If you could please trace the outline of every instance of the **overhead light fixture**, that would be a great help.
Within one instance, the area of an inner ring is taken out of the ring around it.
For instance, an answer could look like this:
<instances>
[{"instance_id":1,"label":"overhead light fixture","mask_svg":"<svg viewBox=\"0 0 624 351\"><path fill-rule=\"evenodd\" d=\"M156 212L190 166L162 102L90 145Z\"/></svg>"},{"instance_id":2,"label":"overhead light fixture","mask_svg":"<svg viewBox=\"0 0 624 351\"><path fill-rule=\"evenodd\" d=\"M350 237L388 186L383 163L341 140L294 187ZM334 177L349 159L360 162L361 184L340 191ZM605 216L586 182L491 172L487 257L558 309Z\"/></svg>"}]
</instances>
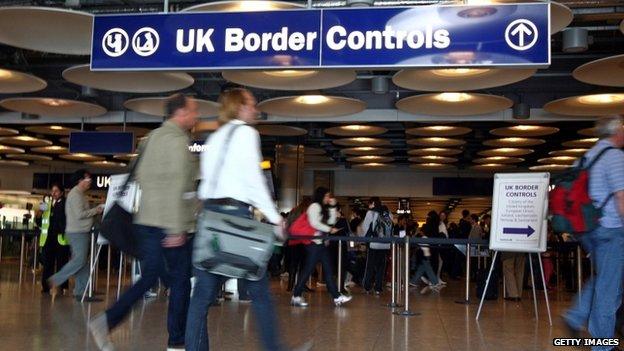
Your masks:
<instances>
[{"instance_id":1,"label":"overhead light fixture","mask_svg":"<svg viewBox=\"0 0 624 351\"><path fill-rule=\"evenodd\" d=\"M328 97L321 95L303 95L305 96L296 97L295 102L303 104L312 105L322 104L327 102L330 100Z\"/></svg>"},{"instance_id":2,"label":"overhead light fixture","mask_svg":"<svg viewBox=\"0 0 624 351\"><path fill-rule=\"evenodd\" d=\"M272 4L272 1L263 1L260 0L256 1L238 1L238 6L237 10L240 11L250 11L248 12L257 11L265 11L272 10L276 7Z\"/></svg>"},{"instance_id":3,"label":"overhead light fixture","mask_svg":"<svg viewBox=\"0 0 624 351\"><path fill-rule=\"evenodd\" d=\"M468 77L477 75L485 73L489 71L489 69L484 69L462 68L449 68L445 69L436 69L430 70L433 74L444 77Z\"/></svg>"},{"instance_id":4,"label":"overhead light fixture","mask_svg":"<svg viewBox=\"0 0 624 351\"><path fill-rule=\"evenodd\" d=\"M61 107L71 105L71 102L61 99L45 98L41 100L43 104L53 107Z\"/></svg>"},{"instance_id":5,"label":"overhead light fixture","mask_svg":"<svg viewBox=\"0 0 624 351\"><path fill-rule=\"evenodd\" d=\"M21 141L23 141L28 142L37 140L36 138L28 136L18 136L14 138Z\"/></svg>"},{"instance_id":6,"label":"overhead light fixture","mask_svg":"<svg viewBox=\"0 0 624 351\"><path fill-rule=\"evenodd\" d=\"M435 99L440 101L447 102L462 102L471 99L470 95L466 93L447 92L445 93L441 93L435 96Z\"/></svg>"},{"instance_id":7,"label":"overhead light fixture","mask_svg":"<svg viewBox=\"0 0 624 351\"><path fill-rule=\"evenodd\" d=\"M619 103L624 101L624 94L613 94L607 93L609 94L598 94L582 96L578 98L579 102L586 104L592 105L607 104Z\"/></svg>"},{"instance_id":8,"label":"overhead light fixture","mask_svg":"<svg viewBox=\"0 0 624 351\"><path fill-rule=\"evenodd\" d=\"M275 71L264 71L264 73L270 76L278 77L283 78L297 78L309 76L317 73L319 71L309 70L277 70Z\"/></svg>"},{"instance_id":9,"label":"overhead light fixture","mask_svg":"<svg viewBox=\"0 0 624 351\"><path fill-rule=\"evenodd\" d=\"M538 130L542 127L538 126L532 125L518 125L516 126L510 127L510 129L520 131L533 131Z\"/></svg>"},{"instance_id":10,"label":"overhead light fixture","mask_svg":"<svg viewBox=\"0 0 624 351\"><path fill-rule=\"evenodd\" d=\"M48 127L52 130L64 130L65 128L61 126L58 126L55 125Z\"/></svg>"},{"instance_id":11,"label":"overhead light fixture","mask_svg":"<svg viewBox=\"0 0 624 351\"><path fill-rule=\"evenodd\" d=\"M368 126L360 125L346 125L348 126L343 126L342 128L347 130L354 131L358 131L365 130L369 128Z\"/></svg>"},{"instance_id":12,"label":"overhead light fixture","mask_svg":"<svg viewBox=\"0 0 624 351\"><path fill-rule=\"evenodd\" d=\"M346 4L350 7L369 7L374 5L374 0L347 0Z\"/></svg>"}]
</instances>

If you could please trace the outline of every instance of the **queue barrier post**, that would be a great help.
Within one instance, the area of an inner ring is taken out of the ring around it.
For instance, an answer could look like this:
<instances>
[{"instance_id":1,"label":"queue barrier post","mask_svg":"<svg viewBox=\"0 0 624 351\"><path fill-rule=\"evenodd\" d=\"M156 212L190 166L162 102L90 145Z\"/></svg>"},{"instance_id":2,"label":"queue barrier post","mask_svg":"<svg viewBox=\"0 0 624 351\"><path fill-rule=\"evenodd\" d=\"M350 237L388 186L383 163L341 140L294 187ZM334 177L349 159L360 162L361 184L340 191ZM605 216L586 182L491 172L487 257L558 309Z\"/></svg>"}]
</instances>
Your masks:
<instances>
[{"instance_id":1,"label":"queue barrier post","mask_svg":"<svg viewBox=\"0 0 624 351\"><path fill-rule=\"evenodd\" d=\"M22 282L23 272L24 264L24 260L25 240L25 235L23 232L21 235L20 258L20 262L19 275L19 284L23 283Z\"/></svg>"},{"instance_id":2,"label":"queue barrier post","mask_svg":"<svg viewBox=\"0 0 624 351\"><path fill-rule=\"evenodd\" d=\"M576 253L577 261L577 285L579 299L581 297L582 289L581 284L582 286L582 254L581 245L577 246L577 255Z\"/></svg>"},{"instance_id":3,"label":"queue barrier post","mask_svg":"<svg viewBox=\"0 0 624 351\"><path fill-rule=\"evenodd\" d=\"M391 265L392 263L391 272L392 279L391 284L391 302L386 307L394 308L401 307L397 302L397 265L399 264L397 261L397 254L396 243L392 241L391 248Z\"/></svg>"},{"instance_id":4,"label":"queue barrier post","mask_svg":"<svg viewBox=\"0 0 624 351\"><path fill-rule=\"evenodd\" d=\"M409 266L409 250L410 242L409 237L406 236L405 239L405 272L404 295L405 293L404 300L404 307L403 311L394 312L394 314L407 317L418 315L420 313L416 313L409 310L409 275L410 271Z\"/></svg>"},{"instance_id":5,"label":"queue barrier post","mask_svg":"<svg viewBox=\"0 0 624 351\"><path fill-rule=\"evenodd\" d=\"M33 272L33 285L37 284L36 283L37 268L38 262L38 235L35 235L34 238L33 242L34 246L33 265L32 274Z\"/></svg>"},{"instance_id":6,"label":"queue barrier post","mask_svg":"<svg viewBox=\"0 0 624 351\"><path fill-rule=\"evenodd\" d=\"M336 274L337 276L338 290L341 291L343 290L342 281L342 248L343 242L340 240L338 240L338 253L337 268L338 272Z\"/></svg>"},{"instance_id":7,"label":"queue barrier post","mask_svg":"<svg viewBox=\"0 0 624 351\"><path fill-rule=\"evenodd\" d=\"M464 300L460 300L456 301L455 302L459 304L470 304L470 300L469 298L470 290L469 292L470 286L470 255L471 247L470 243L466 243L466 260L465 267L466 265L465 287L465 296Z\"/></svg>"}]
</instances>

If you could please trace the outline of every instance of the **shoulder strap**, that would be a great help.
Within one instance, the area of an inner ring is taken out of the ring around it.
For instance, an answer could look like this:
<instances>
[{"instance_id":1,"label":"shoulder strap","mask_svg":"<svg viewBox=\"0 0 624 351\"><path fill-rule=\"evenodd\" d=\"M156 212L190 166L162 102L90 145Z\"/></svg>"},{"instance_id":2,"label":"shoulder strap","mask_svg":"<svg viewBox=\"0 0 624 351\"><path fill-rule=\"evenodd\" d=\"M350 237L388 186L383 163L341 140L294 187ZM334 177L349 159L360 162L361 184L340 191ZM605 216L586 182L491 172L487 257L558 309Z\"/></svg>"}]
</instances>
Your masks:
<instances>
[{"instance_id":1,"label":"shoulder strap","mask_svg":"<svg viewBox=\"0 0 624 351\"><path fill-rule=\"evenodd\" d=\"M228 132L220 153L220 156L216 165L211 182L211 191L214 191L218 185L219 175L220 177L220 172L223 167L225 160L226 155L233 135L237 128L242 126L234 123Z\"/></svg>"},{"instance_id":2,"label":"shoulder strap","mask_svg":"<svg viewBox=\"0 0 624 351\"><path fill-rule=\"evenodd\" d=\"M606 152L612 149L616 149L614 147L610 146L608 147L606 147L599 152L589 164L588 166L583 169L585 169L589 170L590 169L599 161Z\"/></svg>"},{"instance_id":3,"label":"shoulder strap","mask_svg":"<svg viewBox=\"0 0 624 351\"><path fill-rule=\"evenodd\" d=\"M144 144L142 144L138 151L138 154L135 161L134 161L130 167L129 173L127 178L122 187L119 193L123 193L128 187L129 183L134 179L138 165L140 162L151 138L152 137L148 137Z\"/></svg>"}]
</instances>

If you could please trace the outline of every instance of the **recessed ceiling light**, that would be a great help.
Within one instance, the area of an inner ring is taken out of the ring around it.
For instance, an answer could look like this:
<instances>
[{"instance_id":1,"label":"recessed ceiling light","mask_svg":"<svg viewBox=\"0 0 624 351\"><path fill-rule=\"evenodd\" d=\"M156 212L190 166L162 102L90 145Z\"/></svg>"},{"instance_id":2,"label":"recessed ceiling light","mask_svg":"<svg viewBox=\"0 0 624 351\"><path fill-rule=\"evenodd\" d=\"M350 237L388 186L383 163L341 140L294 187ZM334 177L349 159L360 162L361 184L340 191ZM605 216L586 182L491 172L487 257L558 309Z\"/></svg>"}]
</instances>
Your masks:
<instances>
[{"instance_id":1,"label":"recessed ceiling light","mask_svg":"<svg viewBox=\"0 0 624 351\"><path fill-rule=\"evenodd\" d=\"M234 11L238 10L239 11L266 11L276 9L272 1L265 1L260 0L256 1L238 1L238 6Z\"/></svg>"},{"instance_id":2,"label":"recessed ceiling light","mask_svg":"<svg viewBox=\"0 0 624 351\"><path fill-rule=\"evenodd\" d=\"M12 77L13 75L14 74L10 71L4 69L0 69L0 79L8 79Z\"/></svg>"},{"instance_id":3,"label":"recessed ceiling light","mask_svg":"<svg viewBox=\"0 0 624 351\"><path fill-rule=\"evenodd\" d=\"M465 101L471 99L470 95L466 93L452 93L448 92L446 93L442 93L435 96L435 99L440 101L449 102L460 102Z\"/></svg>"},{"instance_id":4,"label":"recessed ceiling light","mask_svg":"<svg viewBox=\"0 0 624 351\"><path fill-rule=\"evenodd\" d=\"M582 96L578 98L579 102L586 104L594 105L603 104L609 104L623 102L624 100L624 94L595 94L593 95Z\"/></svg>"},{"instance_id":5,"label":"recessed ceiling light","mask_svg":"<svg viewBox=\"0 0 624 351\"><path fill-rule=\"evenodd\" d=\"M52 107L60 107L67 106L71 104L71 102L61 99L60 99L45 98L40 101L45 104Z\"/></svg>"},{"instance_id":6,"label":"recessed ceiling light","mask_svg":"<svg viewBox=\"0 0 624 351\"><path fill-rule=\"evenodd\" d=\"M295 102L299 103L311 105L322 104L328 102L330 99L322 95L306 95L295 98Z\"/></svg>"},{"instance_id":7,"label":"recessed ceiling light","mask_svg":"<svg viewBox=\"0 0 624 351\"><path fill-rule=\"evenodd\" d=\"M18 136L14 138L21 141L29 142L32 141L37 140L36 138L28 136Z\"/></svg>"},{"instance_id":8,"label":"recessed ceiling light","mask_svg":"<svg viewBox=\"0 0 624 351\"><path fill-rule=\"evenodd\" d=\"M264 73L270 76L278 77L283 78L298 78L312 75L316 73L317 73L317 71L311 70L279 70L275 71L265 71Z\"/></svg>"},{"instance_id":9,"label":"recessed ceiling light","mask_svg":"<svg viewBox=\"0 0 624 351\"><path fill-rule=\"evenodd\" d=\"M62 130L65 128L61 126L56 126L54 125L49 127L51 128L49 129L54 130Z\"/></svg>"},{"instance_id":10,"label":"recessed ceiling light","mask_svg":"<svg viewBox=\"0 0 624 351\"><path fill-rule=\"evenodd\" d=\"M446 77L466 77L473 76L485 73L489 71L489 69L482 69L460 68L450 68L446 69L435 69L430 72L436 75Z\"/></svg>"}]
</instances>

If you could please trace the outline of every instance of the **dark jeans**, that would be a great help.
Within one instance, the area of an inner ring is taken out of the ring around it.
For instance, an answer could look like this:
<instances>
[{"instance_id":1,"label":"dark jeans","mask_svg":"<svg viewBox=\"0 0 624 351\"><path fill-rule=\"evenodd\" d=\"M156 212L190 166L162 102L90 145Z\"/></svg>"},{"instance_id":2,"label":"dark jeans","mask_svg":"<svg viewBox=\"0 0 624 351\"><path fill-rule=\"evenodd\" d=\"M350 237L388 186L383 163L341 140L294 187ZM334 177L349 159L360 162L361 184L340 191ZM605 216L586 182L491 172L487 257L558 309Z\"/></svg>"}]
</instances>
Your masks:
<instances>
[{"instance_id":1,"label":"dark jeans","mask_svg":"<svg viewBox=\"0 0 624 351\"><path fill-rule=\"evenodd\" d=\"M298 281L302 274L304 264L305 260L305 244L298 244L296 245L288 246L289 258L289 265L288 270L289 274L288 281L288 291L293 290L294 286Z\"/></svg>"},{"instance_id":2,"label":"dark jeans","mask_svg":"<svg viewBox=\"0 0 624 351\"><path fill-rule=\"evenodd\" d=\"M214 274L207 271L194 268L194 275L197 279L191 299L187 321L186 340L185 346L187 351L209 351L209 341L207 325L207 317L209 306L216 298L226 277ZM274 306L269 290L268 278L264 276L260 281L253 281L238 279L239 296L248 294L252 301L252 305L264 350L277 351L283 350L278 338L277 323ZM251 217L248 208L243 207L212 205L206 205L205 208L223 213L244 217ZM237 334L238 331L231 331Z\"/></svg>"},{"instance_id":3,"label":"dark jeans","mask_svg":"<svg viewBox=\"0 0 624 351\"><path fill-rule=\"evenodd\" d=\"M144 294L157 283L159 277L169 276L170 292L168 309L167 324L169 334L168 345L180 345L184 344L184 339L191 286L190 282L191 268L191 241L187 242L184 246L173 248L163 248L161 242L166 236L163 229L149 226L135 225L135 234L138 240L139 247L143 256L141 278L119 298L117 302L106 311L108 325L111 330L118 325L128 314L135 303L143 298Z\"/></svg>"},{"instance_id":4,"label":"dark jeans","mask_svg":"<svg viewBox=\"0 0 624 351\"><path fill-rule=\"evenodd\" d=\"M58 243L57 234L49 234L45 243L41 250L41 263L43 267L42 278L42 291L47 293L50 289L48 282L48 279L58 270L68 262L70 254L69 246L63 246ZM68 289L69 285L67 281L61 285L61 289Z\"/></svg>"},{"instance_id":5,"label":"dark jeans","mask_svg":"<svg viewBox=\"0 0 624 351\"><path fill-rule=\"evenodd\" d=\"M329 249L323 244L315 244L313 243L305 246L306 260L305 265L301 275L299 278L293 293L294 297L299 297L302 295L306 282L309 278L314 270L317 263L321 263L327 289L330 294L333 298L337 298L340 296L334 279L331 260L329 256Z\"/></svg>"},{"instance_id":6,"label":"dark jeans","mask_svg":"<svg viewBox=\"0 0 624 351\"><path fill-rule=\"evenodd\" d=\"M223 281L224 277L194 268L194 275L197 279L191 300L188 314L185 346L187 351L209 351L209 342L207 320L209 306L215 299ZM259 334L261 338L264 350L277 351L284 349L279 342L277 330L277 320L275 314L273 302L269 292L268 279L265 275L260 281L247 281L246 287L252 300L252 306ZM241 331L230 331L235 334Z\"/></svg>"},{"instance_id":7,"label":"dark jeans","mask_svg":"<svg viewBox=\"0 0 624 351\"><path fill-rule=\"evenodd\" d=\"M373 249L369 248L365 272L363 280L363 286L365 290L370 291L373 280L374 278L375 286L374 284L375 291L383 292L383 282L386 269L386 259L388 250L381 249L383 250Z\"/></svg>"}]
</instances>

